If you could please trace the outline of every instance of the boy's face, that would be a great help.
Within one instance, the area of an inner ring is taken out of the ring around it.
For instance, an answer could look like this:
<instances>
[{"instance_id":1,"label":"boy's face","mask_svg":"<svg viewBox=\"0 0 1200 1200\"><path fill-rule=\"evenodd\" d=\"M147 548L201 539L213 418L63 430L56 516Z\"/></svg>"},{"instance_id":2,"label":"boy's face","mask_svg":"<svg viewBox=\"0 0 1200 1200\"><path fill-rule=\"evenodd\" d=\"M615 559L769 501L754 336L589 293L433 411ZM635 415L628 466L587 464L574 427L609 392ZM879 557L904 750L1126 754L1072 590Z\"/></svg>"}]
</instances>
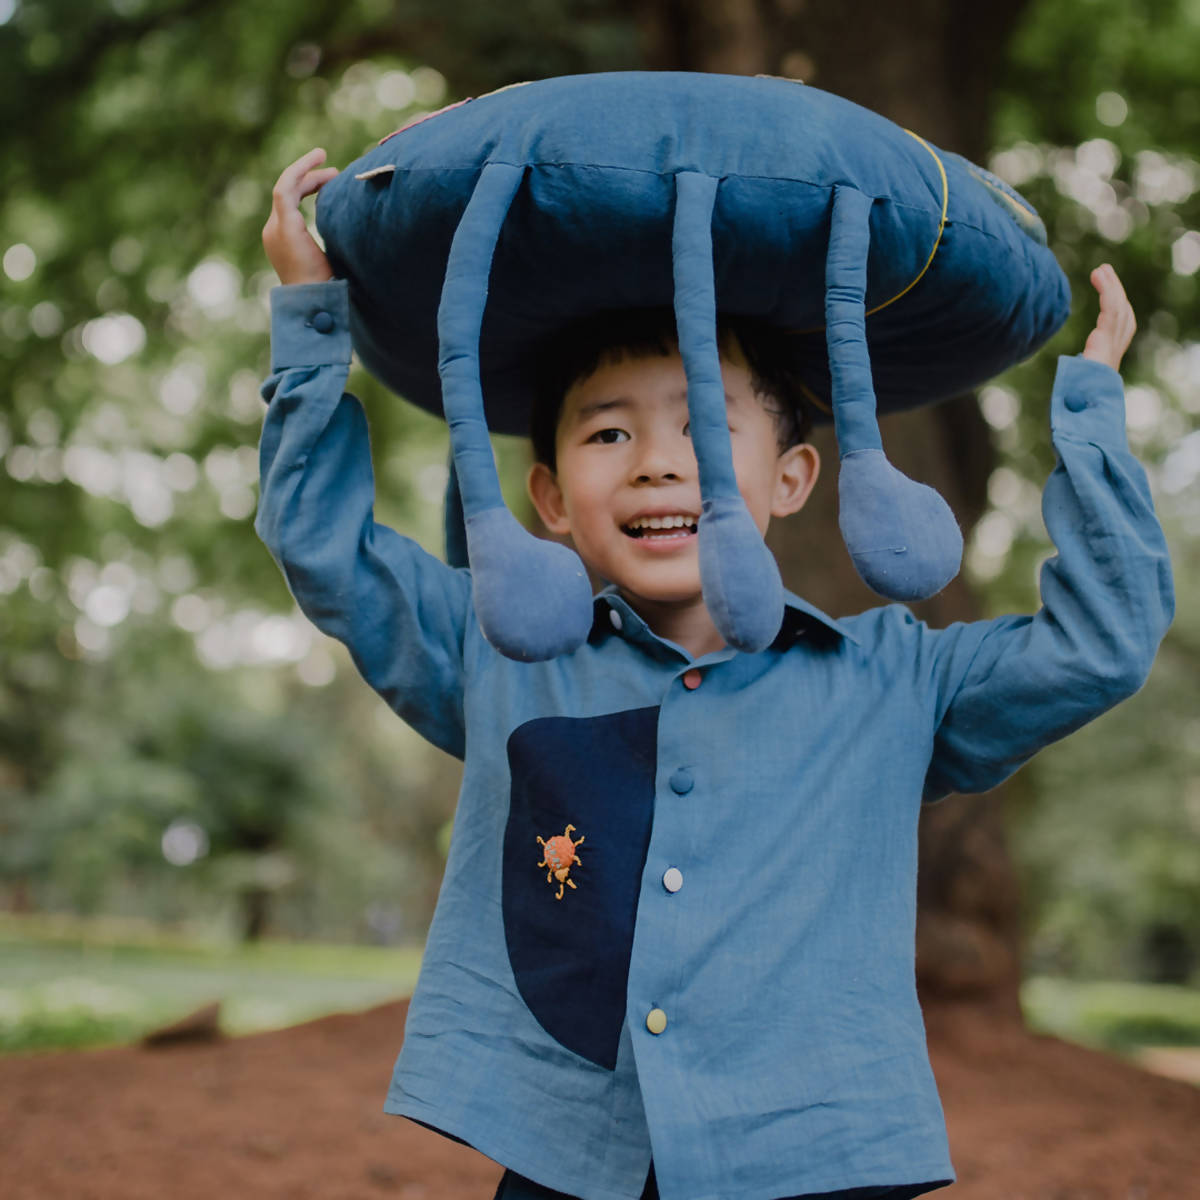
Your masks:
<instances>
[{"instance_id":1,"label":"boy's face","mask_svg":"<svg viewBox=\"0 0 1200 1200\"><path fill-rule=\"evenodd\" d=\"M702 604L696 526L701 509L697 464L689 435L686 382L682 359L676 354L629 358L601 365L593 374L575 383L565 396L556 434L557 471L536 463L529 475L529 493L546 527L555 534L570 535L584 563L603 578L617 585L635 608ZM803 505L816 478L819 460L812 446L795 446L780 454L776 421L753 390L750 371L735 346L722 361L734 465L740 492L760 532L765 532L770 518L794 512Z\"/></svg>"}]
</instances>

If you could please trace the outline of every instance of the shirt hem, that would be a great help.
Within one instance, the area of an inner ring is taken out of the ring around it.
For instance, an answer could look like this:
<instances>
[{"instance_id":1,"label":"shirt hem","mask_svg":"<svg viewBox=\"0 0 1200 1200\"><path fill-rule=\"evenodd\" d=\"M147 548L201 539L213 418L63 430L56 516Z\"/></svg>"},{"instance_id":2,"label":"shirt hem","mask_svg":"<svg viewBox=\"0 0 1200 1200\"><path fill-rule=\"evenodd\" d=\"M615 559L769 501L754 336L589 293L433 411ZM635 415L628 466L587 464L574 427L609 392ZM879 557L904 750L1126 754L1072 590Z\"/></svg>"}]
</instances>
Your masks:
<instances>
[{"instance_id":1,"label":"shirt hem","mask_svg":"<svg viewBox=\"0 0 1200 1200\"><path fill-rule=\"evenodd\" d=\"M634 1200L642 1194L644 1180L636 1185L635 1192L613 1191L582 1179L577 1181L560 1177L548 1183L544 1171L544 1158L539 1161L528 1160L516 1153L510 1154L502 1145L477 1136L455 1121L449 1120L444 1113L424 1104L398 1101L389 1095L383 1107L385 1113L406 1118L477 1151L503 1167L551 1188L576 1196L583 1200ZM646 1169L648 1173L650 1159L647 1155Z\"/></svg>"},{"instance_id":2,"label":"shirt hem","mask_svg":"<svg viewBox=\"0 0 1200 1200\"><path fill-rule=\"evenodd\" d=\"M385 1113L406 1118L443 1136L472 1148L503 1167L547 1186L584 1200L634 1200L641 1195L643 1183L636 1183L634 1191L617 1191L597 1186L594 1180L557 1177L550 1182L544 1172L545 1160L529 1161L517 1154L509 1154L502 1145L471 1135L463 1124L447 1119L445 1114L427 1105L397 1100L389 1095L382 1107ZM947 1159L939 1162L904 1166L888 1173L889 1178L880 1178L879 1173L851 1180L828 1178L794 1184L775 1184L741 1192L745 1200L776 1200L788 1196L820 1195L871 1187L888 1187L903 1189L901 1195L919 1196L954 1183L957 1176ZM722 1200L720 1193L707 1193L690 1200ZM797 1194L795 1186L802 1186L806 1191Z\"/></svg>"}]
</instances>

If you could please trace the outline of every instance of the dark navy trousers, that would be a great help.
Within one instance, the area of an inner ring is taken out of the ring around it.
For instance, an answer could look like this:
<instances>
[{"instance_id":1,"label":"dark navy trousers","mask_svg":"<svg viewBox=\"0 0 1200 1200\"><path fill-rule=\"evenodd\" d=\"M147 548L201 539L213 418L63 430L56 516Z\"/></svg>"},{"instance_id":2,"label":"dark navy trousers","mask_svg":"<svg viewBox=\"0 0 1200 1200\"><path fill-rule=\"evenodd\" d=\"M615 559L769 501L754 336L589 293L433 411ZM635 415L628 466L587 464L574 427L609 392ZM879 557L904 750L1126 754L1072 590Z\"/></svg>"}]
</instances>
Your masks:
<instances>
[{"instance_id":1,"label":"dark navy trousers","mask_svg":"<svg viewBox=\"0 0 1200 1200\"><path fill-rule=\"evenodd\" d=\"M505 1171L493 1200L575 1200L568 1195L536 1183L511 1171ZM885 1200L893 1196L898 1200L915 1194L911 1190L869 1187L844 1190L835 1193L813 1194L797 1197L781 1197L780 1200ZM641 1200L660 1200L652 1164Z\"/></svg>"},{"instance_id":2,"label":"dark navy trousers","mask_svg":"<svg viewBox=\"0 0 1200 1200\"><path fill-rule=\"evenodd\" d=\"M574 1200L567 1195L536 1183L511 1171L506 1171L500 1182L494 1200ZM651 1166L641 1200L659 1200L659 1195L655 1180L653 1166Z\"/></svg>"}]
</instances>

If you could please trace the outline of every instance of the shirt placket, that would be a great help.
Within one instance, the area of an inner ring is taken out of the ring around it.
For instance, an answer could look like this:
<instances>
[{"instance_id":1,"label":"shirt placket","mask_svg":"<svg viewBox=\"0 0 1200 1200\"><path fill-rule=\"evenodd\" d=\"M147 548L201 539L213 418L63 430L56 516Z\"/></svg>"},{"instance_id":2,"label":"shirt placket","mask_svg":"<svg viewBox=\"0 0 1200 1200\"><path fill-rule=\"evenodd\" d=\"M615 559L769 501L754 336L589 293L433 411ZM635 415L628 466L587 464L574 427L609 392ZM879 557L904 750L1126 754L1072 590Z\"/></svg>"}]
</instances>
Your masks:
<instances>
[{"instance_id":1,"label":"shirt placket","mask_svg":"<svg viewBox=\"0 0 1200 1200\"><path fill-rule=\"evenodd\" d=\"M709 728L704 710L711 706L711 672L720 666L681 665L665 692L659 714L654 818L641 887L629 978L627 1016L651 1138L656 1146L660 1176L672 1173L669 1147L686 1140L690 1157L705 1152L685 1131L697 1128L688 1061L688 992L685 963L691 935L705 921L704 900L692 873L697 842L695 811L707 785L697 730Z\"/></svg>"}]
</instances>

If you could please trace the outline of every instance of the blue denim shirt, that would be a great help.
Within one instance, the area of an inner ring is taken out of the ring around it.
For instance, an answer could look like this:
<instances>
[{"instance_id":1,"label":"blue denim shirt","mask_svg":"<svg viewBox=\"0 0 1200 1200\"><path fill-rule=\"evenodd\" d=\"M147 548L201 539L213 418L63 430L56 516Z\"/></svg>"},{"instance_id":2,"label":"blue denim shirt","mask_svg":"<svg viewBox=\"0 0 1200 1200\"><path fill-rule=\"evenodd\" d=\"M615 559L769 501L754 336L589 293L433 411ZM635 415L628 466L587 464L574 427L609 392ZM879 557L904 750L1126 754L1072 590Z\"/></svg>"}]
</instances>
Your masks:
<instances>
[{"instance_id":1,"label":"blue denim shirt","mask_svg":"<svg viewBox=\"0 0 1200 1200\"><path fill-rule=\"evenodd\" d=\"M954 1178L913 979L917 826L921 801L994 787L1040 748L1078 727L1141 686L1172 613L1170 569L1143 472L1125 447L1123 392L1116 372L1080 358L1062 359L1050 410L1059 462L1046 487L1044 513L1059 552L1042 570L1040 612L931 630L898 605L835 621L792 595L776 643L757 655L724 650L696 659L655 635L616 593L600 593L591 637L575 654L532 665L502 658L481 636L473 616L469 578L373 520L373 479L364 412L343 390L351 354L345 285L334 283L277 290L257 526L309 618L347 645L361 673L406 722L466 764L448 863L386 1108L458 1137L526 1177L588 1200L639 1197L652 1155L663 1200L764 1200L803 1193L892 1186L911 1196ZM566 880L556 879L545 842L565 836Z\"/></svg>"}]
</instances>

